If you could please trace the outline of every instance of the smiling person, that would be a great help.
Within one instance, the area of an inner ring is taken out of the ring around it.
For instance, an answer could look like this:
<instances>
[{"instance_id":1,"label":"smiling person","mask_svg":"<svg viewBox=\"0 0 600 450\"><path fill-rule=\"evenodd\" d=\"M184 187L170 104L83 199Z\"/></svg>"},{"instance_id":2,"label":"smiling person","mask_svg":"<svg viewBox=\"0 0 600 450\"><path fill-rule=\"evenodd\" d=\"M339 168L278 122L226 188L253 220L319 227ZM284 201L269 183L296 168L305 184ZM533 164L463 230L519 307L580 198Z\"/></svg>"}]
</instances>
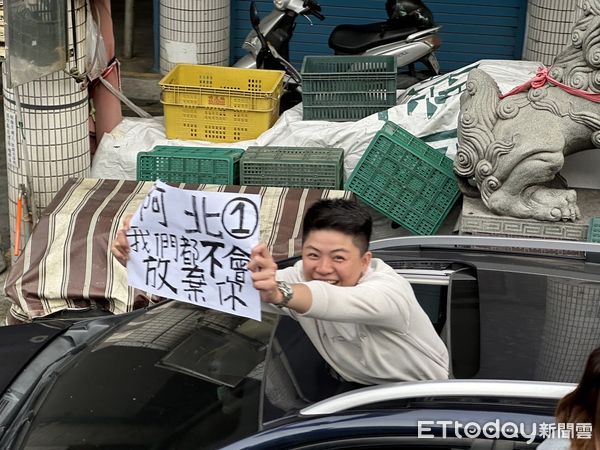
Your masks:
<instances>
[{"instance_id":1,"label":"smiling person","mask_svg":"<svg viewBox=\"0 0 600 450\"><path fill-rule=\"evenodd\" d=\"M318 201L307 210L303 223L302 260L291 267L280 270L264 244L257 245L252 252L248 267L251 272L254 287L259 290L262 301L285 310L299 323L317 350L334 371L332 375L348 382L369 385L395 381L448 379L448 352L429 319L418 303L410 284L380 259L373 258L368 248L372 227L372 220L368 211L356 202L337 199Z\"/></svg>"}]
</instances>

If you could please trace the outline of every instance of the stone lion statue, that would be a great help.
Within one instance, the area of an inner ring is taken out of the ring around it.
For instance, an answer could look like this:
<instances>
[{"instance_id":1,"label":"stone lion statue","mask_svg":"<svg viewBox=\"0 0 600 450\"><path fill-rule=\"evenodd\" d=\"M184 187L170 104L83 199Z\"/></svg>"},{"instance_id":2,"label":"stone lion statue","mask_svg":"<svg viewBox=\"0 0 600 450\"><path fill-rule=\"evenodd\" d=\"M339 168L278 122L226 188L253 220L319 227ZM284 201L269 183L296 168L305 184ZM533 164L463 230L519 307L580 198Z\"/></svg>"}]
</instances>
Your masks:
<instances>
[{"instance_id":1,"label":"stone lion statue","mask_svg":"<svg viewBox=\"0 0 600 450\"><path fill-rule=\"evenodd\" d=\"M495 81L481 69L473 69L469 74L466 90L462 97L458 128L459 148L453 165L463 194L480 197L488 209L500 215L549 221L574 220L580 218L576 192L567 188L566 180L559 174L566 156L575 152L600 146L600 0L586 0L583 15L573 28L572 41L555 59L550 69L540 68L532 81L503 97Z\"/></svg>"}]
</instances>

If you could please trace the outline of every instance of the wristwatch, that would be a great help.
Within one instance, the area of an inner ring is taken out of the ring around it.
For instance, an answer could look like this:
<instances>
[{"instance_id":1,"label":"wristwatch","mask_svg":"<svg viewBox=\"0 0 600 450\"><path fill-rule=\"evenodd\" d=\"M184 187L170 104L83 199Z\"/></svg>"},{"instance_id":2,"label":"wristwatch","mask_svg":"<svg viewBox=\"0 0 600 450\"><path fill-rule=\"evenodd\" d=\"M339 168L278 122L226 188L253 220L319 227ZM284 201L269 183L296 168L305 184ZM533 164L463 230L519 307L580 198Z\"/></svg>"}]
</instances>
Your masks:
<instances>
[{"instance_id":1,"label":"wristwatch","mask_svg":"<svg viewBox=\"0 0 600 450\"><path fill-rule=\"evenodd\" d=\"M282 301L274 305L279 308L287 307L293 296L293 291L291 287L287 283L283 281L277 281L277 286L283 297Z\"/></svg>"}]
</instances>

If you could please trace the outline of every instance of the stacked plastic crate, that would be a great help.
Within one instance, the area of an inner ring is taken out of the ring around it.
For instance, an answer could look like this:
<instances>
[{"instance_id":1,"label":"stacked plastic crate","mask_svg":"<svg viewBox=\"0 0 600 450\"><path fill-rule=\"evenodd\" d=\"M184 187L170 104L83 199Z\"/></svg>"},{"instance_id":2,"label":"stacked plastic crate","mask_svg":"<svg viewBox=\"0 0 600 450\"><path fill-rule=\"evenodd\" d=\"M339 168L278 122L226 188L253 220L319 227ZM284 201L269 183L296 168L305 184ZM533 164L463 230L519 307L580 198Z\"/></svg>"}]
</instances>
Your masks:
<instances>
[{"instance_id":1,"label":"stacked plastic crate","mask_svg":"<svg viewBox=\"0 0 600 450\"><path fill-rule=\"evenodd\" d=\"M343 189L343 149L339 148L309 147L248 147L241 159L240 170L240 180L242 185L276 186L286 187Z\"/></svg>"},{"instance_id":2,"label":"stacked plastic crate","mask_svg":"<svg viewBox=\"0 0 600 450\"><path fill-rule=\"evenodd\" d=\"M600 243L600 217L594 217L590 219L588 231L588 241Z\"/></svg>"},{"instance_id":3,"label":"stacked plastic crate","mask_svg":"<svg viewBox=\"0 0 600 450\"><path fill-rule=\"evenodd\" d=\"M302 80L302 94L303 120L355 121L377 112L388 109L396 104L396 90L397 70L395 57L391 56L305 56L301 70Z\"/></svg>"},{"instance_id":4,"label":"stacked plastic crate","mask_svg":"<svg viewBox=\"0 0 600 450\"><path fill-rule=\"evenodd\" d=\"M435 234L459 197L460 193L453 171L453 161L397 125L388 121L372 140L349 178L346 188L350 190L372 207L413 233L421 235Z\"/></svg>"},{"instance_id":5,"label":"stacked plastic crate","mask_svg":"<svg viewBox=\"0 0 600 450\"><path fill-rule=\"evenodd\" d=\"M243 153L243 149L225 148L190 147L167 146L155 146L152 151L137 153L137 181L154 181L158 179L165 182L180 183L209 184L239 184L239 162Z\"/></svg>"},{"instance_id":6,"label":"stacked plastic crate","mask_svg":"<svg viewBox=\"0 0 600 450\"><path fill-rule=\"evenodd\" d=\"M256 138L273 125L279 116L279 103L283 88L284 71L247 69L203 65L177 64L159 83L162 89L161 101L164 108L166 136L170 139L201 140L216 142L234 142Z\"/></svg>"},{"instance_id":7,"label":"stacked plastic crate","mask_svg":"<svg viewBox=\"0 0 600 450\"><path fill-rule=\"evenodd\" d=\"M171 147L162 146L138 155L138 180L160 180L172 182L251 185L350 190L372 207L415 234L433 234L438 230L460 195L450 159L392 122L387 122L374 137L344 186L344 150L340 148L312 147L248 147L246 151L240 149ZM161 81L167 137L172 138L230 142L256 138L277 120L282 86L283 72L179 64ZM303 116L304 120L354 121L394 106L396 102L396 63L394 57L378 56L307 56L302 67L303 87Z\"/></svg>"}]
</instances>

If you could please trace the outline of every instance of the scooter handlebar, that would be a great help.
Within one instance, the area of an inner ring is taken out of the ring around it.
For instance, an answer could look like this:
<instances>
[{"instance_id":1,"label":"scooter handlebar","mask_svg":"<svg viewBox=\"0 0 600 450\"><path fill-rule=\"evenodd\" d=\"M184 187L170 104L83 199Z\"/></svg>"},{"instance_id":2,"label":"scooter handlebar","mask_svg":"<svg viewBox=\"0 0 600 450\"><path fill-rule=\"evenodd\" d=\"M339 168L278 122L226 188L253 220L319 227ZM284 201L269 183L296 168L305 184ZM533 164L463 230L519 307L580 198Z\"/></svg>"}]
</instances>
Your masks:
<instances>
[{"instance_id":1,"label":"scooter handlebar","mask_svg":"<svg viewBox=\"0 0 600 450\"><path fill-rule=\"evenodd\" d=\"M320 12L321 10L321 6L314 0L305 0L304 2L304 6L308 9L307 14L311 14L313 15L320 20L324 20L325 16Z\"/></svg>"},{"instance_id":2,"label":"scooter handlebar","mask_svg":"<svg viewBox=\"0 0 600 450\"><path fill-rule=\"evenodd\" d=\"M320 20L321 20L321 21L325 19L325 16L322 14L316 11L312 11L312 14Z\"/></svg>"}]
</instances>

